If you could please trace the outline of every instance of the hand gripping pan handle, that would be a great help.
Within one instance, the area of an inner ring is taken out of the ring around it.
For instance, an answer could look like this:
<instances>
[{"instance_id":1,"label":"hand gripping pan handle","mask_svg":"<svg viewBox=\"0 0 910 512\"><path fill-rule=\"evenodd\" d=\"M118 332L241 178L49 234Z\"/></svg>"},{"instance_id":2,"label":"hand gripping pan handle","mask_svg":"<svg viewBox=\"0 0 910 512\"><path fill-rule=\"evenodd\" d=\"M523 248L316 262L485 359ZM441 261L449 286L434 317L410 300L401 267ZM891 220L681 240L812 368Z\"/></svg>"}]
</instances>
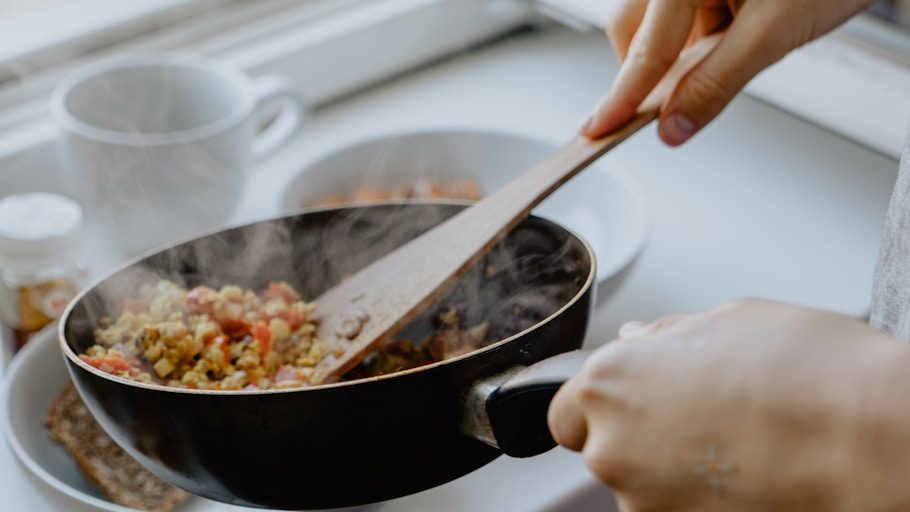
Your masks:
<instances>
[{"instance_id":1,"label":"hand gripping pan handle","mask_svg":"<svg viewBox=\"0 0 910 512\"><path fill-rule=\"evenodd\" d=\"M466 395L462 425L463 432L501 450L505 454L514 457L529 457L543 453L557 446L547 426L547 412L554 395L565 382L578 373L590 352L581 350L566 353L546 359L529 367L517 367L475 383Z\"/></svg>"}]
</instances>

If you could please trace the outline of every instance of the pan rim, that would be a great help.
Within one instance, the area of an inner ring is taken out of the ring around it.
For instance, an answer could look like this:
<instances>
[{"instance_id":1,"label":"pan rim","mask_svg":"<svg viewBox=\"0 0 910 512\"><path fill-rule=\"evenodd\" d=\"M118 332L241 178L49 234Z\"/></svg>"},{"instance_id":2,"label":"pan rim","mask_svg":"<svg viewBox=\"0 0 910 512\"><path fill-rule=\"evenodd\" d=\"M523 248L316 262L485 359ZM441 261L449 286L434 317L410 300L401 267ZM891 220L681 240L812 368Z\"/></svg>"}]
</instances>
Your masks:
<instances>
[{"instance_id":1,"label":"pan rim","mask_svg":"<svg viewBox=\"0 0 910 512\"><path fill-rule=\"evenodd\" d=\"M225 226L190 236L146 252L118 266L82 289L70 302L61 316L57 328L57 339L59 347L66 360L87 372L115 383L149 391L159 391L190 395L209 396L256 396L308 392L340 388L355 385L362 385L410 375L466 360L496 349L522 337L544 326L573 306L591 289L596 278L597 257L588 241L573 230L555 221L530 214L525 220L532 218L560 228L581 243L591 263L584 282L576 293L560 307L551 314L525 329L481 348L459 356L417 367L381 375L352 380L292 388L244 390L216 390L173 387L161 384L149 384L106 373L84 362L67 343L65 334L66 326L75 307L87 295L108 279L151 256L194 240L214 235L221 232L248 227L259 223L279 220L306 214L353 208L416 205L471 206L472 201L450 200L407 200L369 201L330 206L307 207L296 211L232 226Z\"/></svg>"}]
</instances>

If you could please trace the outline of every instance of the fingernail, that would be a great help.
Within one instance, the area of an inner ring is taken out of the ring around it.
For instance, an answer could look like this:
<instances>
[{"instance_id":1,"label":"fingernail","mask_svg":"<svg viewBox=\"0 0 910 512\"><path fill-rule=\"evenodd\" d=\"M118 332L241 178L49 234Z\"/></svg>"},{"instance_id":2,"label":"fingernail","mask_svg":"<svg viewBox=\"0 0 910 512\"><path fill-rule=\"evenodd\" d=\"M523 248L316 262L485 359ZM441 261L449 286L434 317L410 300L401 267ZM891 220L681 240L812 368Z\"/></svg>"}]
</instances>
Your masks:
<instances>
[{"instance_id":1,"label":"fingernail","mask_svg":"<svg viewBox=\"0 0 910 512\"><path fill-rule=\"evenodd\" d=\"M687 117L680 113L676 113L669 116L663 124L663 136L667 142L676 145L684 143L695 134L697 127L696 123Z\"/></svg>"}]
</instances>

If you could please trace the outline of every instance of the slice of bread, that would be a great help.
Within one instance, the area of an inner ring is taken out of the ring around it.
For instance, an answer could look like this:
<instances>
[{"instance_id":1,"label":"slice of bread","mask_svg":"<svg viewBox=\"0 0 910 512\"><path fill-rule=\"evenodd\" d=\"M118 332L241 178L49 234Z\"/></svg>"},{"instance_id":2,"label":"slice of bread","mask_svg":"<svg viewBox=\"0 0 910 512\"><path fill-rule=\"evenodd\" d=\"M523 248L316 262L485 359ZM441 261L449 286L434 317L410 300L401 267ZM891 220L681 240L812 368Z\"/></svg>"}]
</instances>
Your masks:
<instances>
[{"instance_id":1,"label":"slice of bread","mask_svg":"<svg viewBox=\"0 0 910 512\"><path fill-rule=\"evenodd\" d=\"M54 401L48 412L46 424L54 438L65 446L89 480L98 487L105 496L117 504L136 509L155 512L171 512L188 497L188 493L173 486L153 475L117 445L100 427L83 402L71 382Z\"/></svg>"}]
</instances>

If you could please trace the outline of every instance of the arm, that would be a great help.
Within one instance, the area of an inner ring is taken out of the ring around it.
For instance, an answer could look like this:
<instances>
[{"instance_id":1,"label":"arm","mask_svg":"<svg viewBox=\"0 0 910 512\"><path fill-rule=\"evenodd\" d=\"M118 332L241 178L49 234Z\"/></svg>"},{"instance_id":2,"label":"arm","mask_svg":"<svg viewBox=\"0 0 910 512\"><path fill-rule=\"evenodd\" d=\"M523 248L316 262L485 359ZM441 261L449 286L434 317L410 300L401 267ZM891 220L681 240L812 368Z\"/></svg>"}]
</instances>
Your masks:
<instances>
[{"instance_id":1,"label":"arm","mask_svg":"<svg viewBox=\"0 0 910 512\"><path fill-rule=\"evenodd\" d=\"M594 474L613 487L625 512L652 510L680 511L747 510L880 511L905 510L910 501L910 346L848 317L764 301L743 301L705 313L672 317L650 325L631 324L623 327L621 338L592 354L580 375L565 385L556 396L549 413L550 427L559 444L582 451Z\"/></svg>"},{"instance_id":2,"label":"arm","mask_svg":"<svg viewBox=\"0 0 910 512\"><path fill-rule=\"evenodd\" d=\"M665 106L660 120L659 134L666 143L675 146L685 142L711 121L754 76L783 57L790 51L828 32L870 4L869 0L620 0L608 24L607 31L622 66L611 89L580 128L583 134L593 139L603 136L630 120L638 105L666 72L686 45L708 34L725 29L726 33L718 47L683 80Z\"/></svg>"}]
</instances>

